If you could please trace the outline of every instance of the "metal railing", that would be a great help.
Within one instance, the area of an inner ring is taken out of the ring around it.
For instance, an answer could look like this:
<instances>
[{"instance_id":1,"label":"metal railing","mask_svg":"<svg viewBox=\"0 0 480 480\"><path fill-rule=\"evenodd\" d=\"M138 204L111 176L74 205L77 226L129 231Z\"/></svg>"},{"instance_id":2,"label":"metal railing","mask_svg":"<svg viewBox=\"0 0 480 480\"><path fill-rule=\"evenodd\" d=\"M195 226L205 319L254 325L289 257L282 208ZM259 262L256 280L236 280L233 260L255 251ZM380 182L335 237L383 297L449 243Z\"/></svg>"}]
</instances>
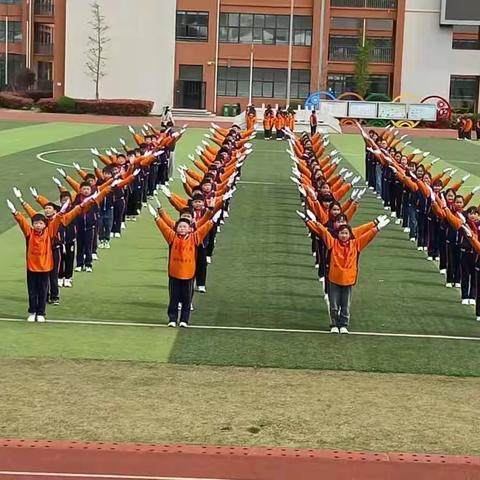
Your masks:
<instances>
[{"instance_id":1,"label":"metal railing","mask_svg":"<svg viewBox=\"0 0 480 480\"><path fill-rule=\"evenodd\" d=\"M331 7L359 8L389 9L397 9L397 0L331 0Z\"/></svg>"},{"instance_id":2,"label":"metal railing","mask_svg":"<svg viewBox=\"0 0 480 480\"><path fill-rule=\"evenodd\" d=\"M34 47L34 52L35 54L48 55L53 55L53 47L54 47L53 43L45 43L35 42Z\"/></svg>"},{"instance_id":3,"label":"metal railing","mask_svg":"<svg viewBox=\"0 0 480 480\"><path fill-rule=\"evenodd\" d=\"M36 15L53 16L54 14L54 0L35 0L35 6L34 11Z\"/></svg>"},{"instance_id":4,"label":"metal railing","mask_svg":"<svg viewBox=\"0 0 480 480\"><path fill-rule=\"evenodd\" d=\"M352 62L356 61L359 45L351 46L339 46L331 43L329 50L329 60L334 61ZM393 59L393 48L387 47L374 47L372 50L372 54L370 62L375 63L392 63Z\"/></svg>"}]
</instances>

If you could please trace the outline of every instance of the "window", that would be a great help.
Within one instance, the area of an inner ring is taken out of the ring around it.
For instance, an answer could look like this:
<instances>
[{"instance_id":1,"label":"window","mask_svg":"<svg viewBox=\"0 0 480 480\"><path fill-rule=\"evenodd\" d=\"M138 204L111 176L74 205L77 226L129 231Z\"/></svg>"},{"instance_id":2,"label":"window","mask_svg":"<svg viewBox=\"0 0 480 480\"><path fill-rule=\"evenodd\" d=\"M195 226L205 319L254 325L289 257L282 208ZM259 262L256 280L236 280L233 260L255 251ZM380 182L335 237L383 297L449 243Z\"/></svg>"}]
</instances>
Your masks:
<instances>
[{"instance_id":1,"label":"window","mask_svg":"<svg viewBox=\"0 0 480 480\"><path fill-rule=\"evenodd\" d=\"M22 0L0 0L0 4L21 4Z\"/></svg>"},{"instance_id":2,"label":"window","mask_svg":"<svg viewBox=\"0 0 480 480\"><path fill-rule=\"evenodd\" d=\"M385 19L367 19L366 22L366 26L367 30L382 31L388 31L393 32L394 22L393 20Z\"/></svg>"},{"instance_id":3,"label":"window","mask_svg":"<svg viewBox=\"0 0 480 480\"><path fill-rule=\"evenodd\" d=\"M397 0L331 0L331 6L334 7L359 8L367 8L390 9L397 9Z\"/></svg>"},{"instance_id":4,"label":"window","mask_svg":"<svg viewBox=\"0 0 480 480\"><path fill-rule=\"evenodd\" d=\"M476 26L453 26L452 49L469 50L480 50L480 27Z\"/></svg>"},{"instance_id":5,"label":"window","mask_svg":"<svg viewBox=\"0 0 480 480\"><path fill-rule=\"evenodd\" d=\"M21 22L17 21L8 21L8 43L21 43L23 38L22 33L22 26ZM0 22L0 42L5 42L5 32L6 22Z\"/></svg>"},{"instance_id":6,"label":"window","mask_svg":"<svg viewBox=\"0 0 480 480\"><path fill-rule=\"evenodd\" d=\"M177 40L208 41L208 28L209 16L207 12L177 11L176 24L176 36Z\"/></svg>"},{"instance_id":7,"label":"window","mask_svg":"<svg viewBox=\"0 0 480 480\"><path fill-rule=\"evenodd\" d=\"M16 77L20 71L25 68L25 55L13 54L8 54L8 84L13 85ZM5 54L1 52L0 57L0 91L6 87L5 82Z\"/></svg>"},{"instance_id":8,"label":"window","mask_svg":"<svg viewBox=\"0 0 480 480\"><path fill-rule=\"evenodd\" d=\"M227 43L252 43L270 45L282 45L289 44L290 16L278 15L226 13L220 13L220 42ZM294 16L294 36L293 41L294 45L303 46L311 46L312 38L312 17L308 16Z\"/></svg>"},{"instance_id":9,"label":"window","mask_svg":"<svg viewBox=\"0 0 480 480\"><path fill-rule=\"evenodd\" d=\"M479 78L477 77L451 76L450 89L450 101L452 108L459 111L473 113L477 112L479 85Z\"/></svg>"},{"instance_id":10,"label":"window","mask_svg":"<svg viewBox=\"0 0 480 480\"><path fill-rule=\"evenodd\" d=\"M338 36L330 36L329 53L329 60L338 61L346 61L351 62L356 60L358 49L360 42L360 37Z\"/></svg>"},{"instance_id":11,"label":"window","mask_svg":"<svg viewBox=\"0 0 480 480\"><path fill-rule=\"evenodd\" d=\"M337 97L343 93L348 92L356 92L356 76L352 74L332 74L328 76L328 90L332 92ZM369 77L370 85L367 94L374 93L379 93L389 95L390 91L390 75L373 75Z\"/></svg>"},{"instance_id":12,"label":"window","mask_svg":"<svg viewBox=\"0 0 480 480\"><path fill-rule=\"evenodd\" d=\"M263 98L286 98L287 94L287 87L288 71L284 69L255 68L253 72L253 96ZM222 96L245 97L249 97L250 75L250 69L245 67L219 67L218 80L218 95ZM303 99L307 98L310 92L310 70L292 70L291 85L291 90L290 95L292 99Z\"/></svg>"},{"instance_id":13,"label":"window","mask_svg":"<svg viewBox=\"0 0 480 480\"><path fill-rule=\"evenodd\" d=\"M363 23L361 18L332 17L331 20L331 29L340 29L359 30L363 28Z\"/></svg>"},{"instance_id":14,"label":"window","mask_svg":"<svg viewBox=\"0 0 480 480\"><path fill-rule=\"evenodd\" d=\"M371 42L372 46L372 54L371 61L375 63L392 63L393 59L393 39L386 37L381 37L379 38L368 38Z\"/></svg>"},{"instance_id":15,"label":"window","mask_svg":"<svg viewBox=\"0 0 480 480\"><path fill-rule=\"evenodd\" d=\"M180 80L195 81L203 81L203 65L179 65L179 76Z\"/></svg>"}]
</instances>

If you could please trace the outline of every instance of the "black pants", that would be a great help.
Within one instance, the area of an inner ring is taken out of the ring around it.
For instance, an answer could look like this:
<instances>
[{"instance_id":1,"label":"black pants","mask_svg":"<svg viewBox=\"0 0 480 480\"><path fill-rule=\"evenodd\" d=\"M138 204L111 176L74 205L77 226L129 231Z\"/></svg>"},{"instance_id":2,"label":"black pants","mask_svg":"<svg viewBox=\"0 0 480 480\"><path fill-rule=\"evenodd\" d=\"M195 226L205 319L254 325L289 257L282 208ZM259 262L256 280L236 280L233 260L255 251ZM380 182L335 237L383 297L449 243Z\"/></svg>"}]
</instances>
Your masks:
<instances>
[{"instance_id":1,"label":"black pants","mask_svg":"<svg viewBox=\"0 0 480 480\"><path fill-rule=\"evenodd\" d=\"M50 302L59 301L59 288L58 284L60 264L61 260L61 247L57 247L52 249L54 264L54 268L49 274L49 281L47 299Z\"/></svg>"},{"instance_id":2,"label":"black pants","mask_svg":"<svg viewBox=\"0 0 480 480\"><path fill-rule=\"evenodd\" d=\"M438 219L435 217L431 217L427 219L428 223L428 256L434 259L438 258L440 254L439 243L440 227Z\"/></svg>"},{"instance_id":3,"label":"black pants","mask_svg":"<svg viewBox=\"0 0 480 480\"><path fill-rule=\"evenodd\" d=\"M311 136L315 135L317 132L317 125L311 125Z\"/></svg>"},{"instance_id":4,"label":"black pants","mask_svg":"<svg viewBox=\"0 0 480 480\"><path fill-rule=\"evenodd\" d=\"M476 256L475 267L475 282L476 286L480 285L480 260L478 255ZM480 288L476 288L476 316L480 318Z\"/></svg>"},{"instance_id":5,"label":"black pants","mask_svg":"<svg viewBox=\"0 0 480 480\"><path fill-rule=\"evenodd\" d=\"M156 188L156 184L158 168L158 164L157 163L153 163L150 165L150 169L148 179L148 188L147 192L148 196L153 196Z\"/></svg>"},{"instance_id":6,"label":"black pants","mask_svg":"<svg viewBox=\"0 0 480 480\"><path fill-rule=\"evenodd\" d=\"M447 242L447 283L460 283L460 277L461 279L460 270L460 247L453 242Z\"/></svg>"},{"instance_id":7,"label":"black pants","mask_svg":"<svg viewBox=\"0 0 480 480\"><path fill-rule=\"evenodd\" d=\"M141 209L142 193L142 188L135 188L130 194L128 200L126 212L126 215L131 216L137 216Z\"/></svg>"},{"instance_id":8,"label":"black pants","mask_svg":"<svg viewBox=\"0 0 480 480\"><path fill-rule=\"evenodd\" d=\"M207 270L207 247L201 245L197 248L196 265L196 272L195 276L197 288L206 286Z\"/></svg>"},{"instance_id":9,"label":"black pants","mask_svg":"<svg viewBox=\"0 0 480 480\"><path fill-rule=\"evenodd\" d=\"M277 140L282 139L283 141L284 135L284 134L283 130L276 130L276 138Z\"/></svg>"},{"instance_id":10,"label":"black pants","mask_svg":"<svg viewBox=\"0 0 480 480\"><path fill-rule=\"evenodd\" d=\"M168 317L170 322L178 322L178 306L180 302L182 305L180 316L180 322L188 323L190 318L192 298L193 298L193 289L194 281L193 279L185 280L177 279L169 276L169 290L170 300L168 308Z\"/></svg>"},{"instance_id":11,"label":"black pants","mask_svg":"<svg viewBox=\"0 0 480 480\"><path fill-rule=\"evenodd\" d=\"M77 233L77 252L76 256L77 262L77 267L92 267L92 258L94 239L96 235L96 228L91 228L86 230L79 230Z\"/></svg>"},{"instance_id":12,"label":"black pants","mask_svg":"<svg viewBox=\"0 0 480 480\"><path fill-rule=\"evenodd\" d=\"M266 139L270 139L272 136L272 130L266 130L265 128L264 133L264 138Z\"/></svg>"},{"instance_id":13,"label":"black pants","mask_svg":"<svg viewBox=\"0 0 480 480\"><path fill-rule=\"evenodd\" d=\"M214 252L215 246L215 241L217 233L217 225L215 225L211 230L207 237L206 242L206 256L208 257L212 257Z\"/></svg>"},{"instance_id":14,"label":"black pants","mask_svg":"<svg viewBox=\"0 0 480 480\"><path fill-rule=\"evenodd\" d=\"M159 164L158 176L158 180L160 185L165 185L168 181L169 180L168 173L168 163L163 163Z\"/></svg>"},{"instance_id":15,"label":"black pants","mask_svg":"<svg viewBox=\"0 0 480 480\"><path fill-rule=\"evenodd\" d=\"M29 306L28 313L45 316L46 312L47 295L49 279L49 272L34 272L27 270L27 284L29 300Z\"/></svg>"},{"instance_id":16,"label":"black pants","mask_svg":"<svg viewBox=\"0 0 480 480\"><path fill-rule=\"evenodd\" d=\"M475 263L475 259L476 255L472 252L461 250L461 289L462 299L476 299L476 286Z\"/></svg>"},{"instance_id":17,"label":"black pants","mask_svg":"<svg viewBox=\"0 0 480 480\"><path fill-rule=\"evenodd\" d=\"M390 183L391 192L390 196L391 202L391 210L397 214L397 218L401 218L402 209L403 191L403 185L394 181Z\"/></svg>"},{"instance_id":18,"label":"black pants","mask_svg":"<svg viewBox=\"0 0 480 480\"><path fill-rule=\"evenodd\" d=\"M447 250L446 235L446 231L440 224L439 233L439 256L440 260L439 267L440 270L445 270L447 267Z\"/></svg>"},{"instance_id":19,"label":"black pants","mask_svg":"<svg viewBox=\"0 0 480 480\"><path fill-rule=\"evenodd\" d=\"M418 216L417 243L417 247L427 247L428 239L428 222L427 215L422 212L418 212Z\"/></svg>"},{"instance_id":20,"label":"black pants","mask_svg":"<svg viewBox=\"0 0 480 480\"><path fill-rule=\"evenodd\" d=\"M123 199L119 199L114 202L113 222L112 227L112 233L121 233L121 226L125 209L125 200Z\"/></svg>"},{"instance_id":21,"label":"black pants","mask_svg":"<svg viewBox=\"0 0 480 480\"><path fill-rule=\"evenodd\" d=\"M73 275L75 255L75 242L70 242L63 245L61 255L59 273L59 278L64 279L72 279Z\"/></svg>"}]
</instances>

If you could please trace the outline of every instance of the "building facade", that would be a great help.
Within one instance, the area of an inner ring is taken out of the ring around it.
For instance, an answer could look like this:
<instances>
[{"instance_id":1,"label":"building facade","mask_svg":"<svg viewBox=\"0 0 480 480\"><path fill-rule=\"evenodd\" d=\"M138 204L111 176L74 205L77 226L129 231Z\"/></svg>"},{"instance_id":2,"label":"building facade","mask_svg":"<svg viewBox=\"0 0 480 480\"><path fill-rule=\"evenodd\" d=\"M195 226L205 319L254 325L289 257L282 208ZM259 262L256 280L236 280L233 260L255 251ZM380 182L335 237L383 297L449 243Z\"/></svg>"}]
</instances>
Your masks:
<instances>
[{"instance_id":1,"label":"building facade","mask_svg":"<svg viewBox=\"0 0 480 480\"><path fill-rule=\"evenodd\" d=\"M164 105L221 112L224 104L238 103L244 108L251 96L254 103L302 104L311 92L330 91L336 96L356 89L355 67L359 46L368 41L371 47L369 92L416 101L428 95L437 95L451 100L455 108L478 111L480 67L480 39L478 26L440 26L441 0L238 0L98 0L110 30L106 56L108 60L107 74L101 81L101 95L105 98L138 98L155 100L157 112ZM53 88L55 96L94 97L94 88L84 69L91 16L91 2L87 0L0 0L0 85L5 87L14 81L15 74L25 65L37 73L38 88Z\"/></svg>"}]
</instances>

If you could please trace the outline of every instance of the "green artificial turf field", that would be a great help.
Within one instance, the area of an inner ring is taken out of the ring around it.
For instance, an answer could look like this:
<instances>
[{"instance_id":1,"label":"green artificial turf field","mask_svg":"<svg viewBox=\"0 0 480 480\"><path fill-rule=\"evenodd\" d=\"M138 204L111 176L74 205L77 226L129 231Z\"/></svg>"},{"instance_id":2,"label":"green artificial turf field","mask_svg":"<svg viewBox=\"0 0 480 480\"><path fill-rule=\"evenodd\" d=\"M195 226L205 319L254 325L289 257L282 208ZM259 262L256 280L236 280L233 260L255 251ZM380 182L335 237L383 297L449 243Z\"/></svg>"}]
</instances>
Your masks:
<instances>
[{"instance_id":1,"label":"green artificial turf field","mask_svg":"<svg viewBox=\"0 0 480 480\"><path fill-rule=\"evenodd\" d=\"M113 249L101 252L93 274L76 275L74 289L62 292L62 305L48 309L49 319L92 322L93 326L65 324L29 325L22 322L0 322L0 356L15 358L27 357L130 360L195 364L427 373L472 376L480 376L480 354L478 341L394 336L332 336L319 333L276 331L271 329L327 330L328 317L305 229L295 212L300 205L297 191L289 179L291 163L285 152L286 144L257 140L232 205L231 216L219 236L214 262L209 268L208 293L203 297L195 296L194 325L225 328L174 331L161 328L103 325L98 322L165 325L168 292L166 275L167 251L163 240L146 211L138 222L129 225L122 240L112 240ZM480 337L480 326L475 321L474 308L461 306L458 291L445 289L439 272L406 238L399 227L392 225L362 254L360 281L354 292L352 331L368 333L434 335ZM20 125L0 132L0 142L6 145L1 154L0 198L13 197L11 186L19 186L29 201L28 187L34 184L41 193L53 198L57 195L51 176L56 174L55 165L38 161L37 154L48 151L60 151L43 156L44 160L64 165L77 161L84 166L91 166L90 146L105 147L118 144L118 137L129 134L125 127L70 124ZM25 317L24 242L5 207L0 210L1 292L0 318L21 320ZM344 164L363 170L363 143L358 135L331 136L335 146L345 157ZM187 157L201 141L203 130L192 130L182 141L177 152L177 163L188 163ZM367 194L361 206L355 222L366 222L383 212L379 201ZM458 159L449 151L451 141L434 139L431 152L454 164ZM460 148L478 148L453 142ZM237 328L263 328L262 332ZM477 178L472 178L468 184L476 185Z\"/></svg>"}]
</instances>

